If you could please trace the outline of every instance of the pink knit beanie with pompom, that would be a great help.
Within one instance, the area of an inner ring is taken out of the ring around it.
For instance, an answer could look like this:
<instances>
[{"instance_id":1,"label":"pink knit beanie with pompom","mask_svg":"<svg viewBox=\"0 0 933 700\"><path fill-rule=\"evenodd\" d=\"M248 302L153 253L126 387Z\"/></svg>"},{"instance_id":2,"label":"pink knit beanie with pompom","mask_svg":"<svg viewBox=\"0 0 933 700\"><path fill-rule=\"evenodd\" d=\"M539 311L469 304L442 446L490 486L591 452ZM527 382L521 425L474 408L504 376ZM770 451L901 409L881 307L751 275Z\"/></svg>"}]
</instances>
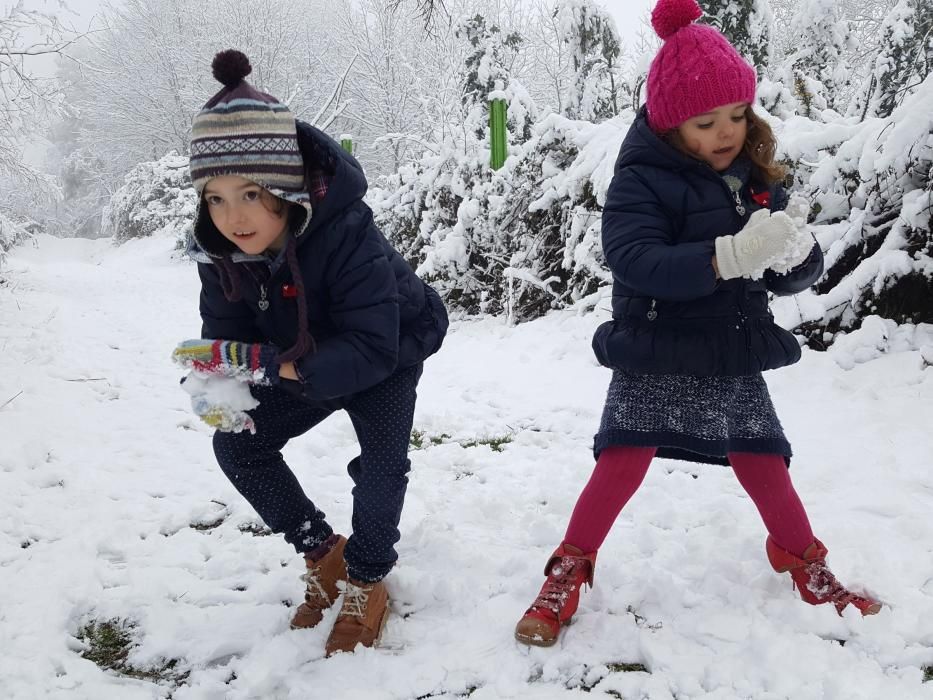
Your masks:
<instances>
[{"instance_id":1,"label":"pink knit beanie with pompom","mask_svg":"<svg viewBox=\"0 0 933 700\"><path fill-rule=\"evenodd\" d=\"M659 0L652 13L652 24L656 32L664 42L650 66L647 81L647 108L649 125L657 132L673 130L688 119L726 104L754 101L757 76L755 70L716 28L694 22L703 14L696 0Z\"/></svg>"}]
</instances>

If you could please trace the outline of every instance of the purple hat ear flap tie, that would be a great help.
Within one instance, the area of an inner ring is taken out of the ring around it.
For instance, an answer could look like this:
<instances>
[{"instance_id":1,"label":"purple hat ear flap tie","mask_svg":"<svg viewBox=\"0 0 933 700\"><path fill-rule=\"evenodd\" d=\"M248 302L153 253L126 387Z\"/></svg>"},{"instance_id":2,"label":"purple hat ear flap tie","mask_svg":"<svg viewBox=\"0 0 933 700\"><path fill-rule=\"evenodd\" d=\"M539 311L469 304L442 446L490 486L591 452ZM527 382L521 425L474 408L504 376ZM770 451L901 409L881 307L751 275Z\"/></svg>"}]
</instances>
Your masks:
<instances>
[{"instance_id":1,"label":"purple hat ear flap tie","mask_svg":"<svg viewBox=\"0 0 933 700\"><path fill-rule=\"evenodd\" d=\"M652 12L652 25L663 43L651 64L647 80L647 108L649 124L654 131L663 132L673 130L688 119L728 104L754 102L757 78L756 71L738 52L719 31L709 25L695 23L703 14L696 0L659 0Z\"/></svg>"}]
</instances>

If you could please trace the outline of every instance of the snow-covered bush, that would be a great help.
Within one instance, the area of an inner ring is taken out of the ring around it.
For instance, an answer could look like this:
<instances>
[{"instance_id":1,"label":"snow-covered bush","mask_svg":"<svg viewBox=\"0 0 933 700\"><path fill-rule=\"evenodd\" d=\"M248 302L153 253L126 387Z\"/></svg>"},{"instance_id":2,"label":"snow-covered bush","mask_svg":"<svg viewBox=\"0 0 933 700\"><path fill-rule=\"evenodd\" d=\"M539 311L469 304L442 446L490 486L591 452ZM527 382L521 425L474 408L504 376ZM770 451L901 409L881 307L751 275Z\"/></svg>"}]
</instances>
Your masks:
<instances>
[{"instance_id":1,"label":"snow-covered bush","mask_svg":"<svg viewBox=\"0 0 933 700\"><path fill-rule=\"evenodd\" d=\"M791 159L803 162L818 160L802 183L816 205L817 215L815 231L826 254L826 274L800 301L799 316L793 320L815 348L827 347L839 333L857 329L868 315L876 315L900 324L933 324L933 74L929 77L886 118L875 117L858 124L854 117L831 125L813 123L798 117L783 128L790 141L784 144Z\"/></svg>"},{"instance_id":2,"label":"snow-covered bush","mask_svg":"<svg viewBox=\"0 0 933 700\"><path fill-rule=\"evenodd\" d=\"M701 3L704 13L702 21L715 27L723 33L733 46L755 66L759 75L763 75L768 65L770 57L770 39L773 16L768 0L705 0Z\"/></svg>"},{"instance_id":3,"label":"snow-covered bush","mask_svg":"<svg viewBox=\"0 0 933 700\"><path fill-rule=\"evenodd\" d=\"M18 222L0 212L0 265L1 267L9 251L15 246L27 239L31 234L30 230L27 224L23 222Z\"/></svg>"},{"instance_id":4,"label":"snow-covered bush","mask_svg":"<svg viewBox=\"0 0 933 700\"><path fill-rule=\"evenodd\" d=\"M595 292L611 280L602 259L599 243L601 210L617 153L632 116L631 112L599 124L570 120L553 113L533 126L529 142L513 148L503 168L493 172L482 159L451 151L442 156L429 155L385 181L383 188L373 191L372 200L377 222L419 272L442 292L451 307L470 313L505 313L514 322L537 317L552 309L565 307Z\"/></svg>"},{"instance_id":5,"label":"snow-covered bush","mask_svg":"<svg viewBox=\"0 0 933 700\"><path fill-rule=\"evenodd\" d=\"M593 0L560 0L555 9L555 14L559 20L561 39L568 47L573 71L572 92L563 112L570 118L598 121L618 115L623 107L630 103L631 96L619 70L623 51L623 47L611 15Z\"/></svg>"},{"instance_id":6,"label":"snow-covered bush","mask_svg":"<svg viewBox=\"0 0 933 700\"><path fill-rule=\"evenodd\" d=\"M179 242L183 241L197 206L197 196L190 181L187 157L180 156L173 152L157 161L140 163L127 176L124 185L114 193L102 214L101 231L103 237L112 237L115 242L121 243L130 239L152 236L174 236Z\"/></svg>"}]
</instances>

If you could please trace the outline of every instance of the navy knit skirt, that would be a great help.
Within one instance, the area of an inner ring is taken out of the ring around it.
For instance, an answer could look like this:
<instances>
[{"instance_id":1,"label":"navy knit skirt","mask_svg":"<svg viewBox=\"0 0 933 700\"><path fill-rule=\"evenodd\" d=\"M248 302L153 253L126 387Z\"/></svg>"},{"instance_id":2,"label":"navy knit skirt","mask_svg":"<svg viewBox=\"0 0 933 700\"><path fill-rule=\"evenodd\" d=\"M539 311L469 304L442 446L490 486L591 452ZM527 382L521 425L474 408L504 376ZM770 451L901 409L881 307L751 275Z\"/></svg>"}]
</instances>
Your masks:
<instances>
[{"instance_id":1,"label":"navy knit skirt","mask_svg":"<svg viewBox=\"0 0 933 700\"><path fill-rule=\"evenodd\" d=\"M657 456L703 463L728 465L727 452L747 452L783 455L789 465L792 452L774 408L767 386L761 374L744 376L700 377L684 375L650 375L614 370L603 412L599 431L595 437L594 453L597 458L602 449L611 446L658 446Z\"/></svg>"}]
</instances>

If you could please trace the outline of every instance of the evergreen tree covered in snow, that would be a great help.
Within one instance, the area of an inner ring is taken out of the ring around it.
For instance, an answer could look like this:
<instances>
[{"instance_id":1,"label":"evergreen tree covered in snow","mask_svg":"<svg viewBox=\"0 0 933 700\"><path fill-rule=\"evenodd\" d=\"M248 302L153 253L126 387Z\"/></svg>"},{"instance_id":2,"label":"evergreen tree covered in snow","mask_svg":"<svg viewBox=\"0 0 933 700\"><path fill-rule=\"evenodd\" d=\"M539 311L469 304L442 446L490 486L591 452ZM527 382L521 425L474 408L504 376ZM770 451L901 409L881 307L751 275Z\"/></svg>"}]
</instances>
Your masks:
<instances>
[{"instance_id":1,"label":"evergreen tree covered in snow","mask_svg":"<svg viewBox=\"0 0 933 700\"><path fill-rule=\"evenodd\" d=\"M103 211L101 225L101 236L112 237L114 242L121 243L131 239L157 235L174 237L178 242L178 247L182 246L195 213L198 199L189 177L188 158L173 152L157 161L140 163L128 174L122 187L116 191Z\"/></svg>"},{"instance_id":2,"label":"evergreen tree covered in snow","mask_svg":"<svg viewBox=\"0 0 933 700\"><path fill-rule=\"evenodd\" d=\"M851 71L844 58L848 48L850 32L847 22L841 18L839 0L809 0L799 5L790 25L791 35L794 39L793 48L785 63L790 73L787 82L793 86L793 92L797 99L800 113L808 117L817 117L824 108L837 109L837 103L847 92Z\"/></svg>"},{"instance_id":3,"label":"evergreen tree covered in snow","mask_svg":"<svg viewBox=\"0 0 933 700\"><path fill-rule=\"evenodd\" d=\"M527 139L530 133L530 126L536 116L530 97L522 86L513 80L509 68L515 52L524 39L516 32L504 35L498 26L488 24L482 15L477 15L463 21L456 33L457 37L466 40L473 49L467 57L462 78L462 91L465 114L465 125L478 141L485 141L488 126L489 104L490 99L507 99L509 103L507 126L510 143ZM506 91L513 93L507 96Z\"/></svg>"},{"instance_id":4,"label":"evergreen tree covered in snow","mask_svg":"<svg viewBox=\"0 0 933 700\"><path fill-rule=\"evenodd\" d=\"M705 14L704 21L720 30L739 52L755 66L759 76L764 74L770 60L770 40L773 17L768 0L706 0L701 4Z\"/></svg>"},{"instance_id":5,"label":"evergreen tree covered in snow","mask_svg":"<svg viewBox=\"0 0 933 700\"><path fill-rule=\"evenodd\" d=\"M881 51L874 61L874 66L866 88L853 105L851 112L865 118L874 116L887 117L903 102L908 93L933 72L933 4L926 0L900 0L887 16L882 29Z\"/></svg>"},{"instance_id":6,"label":"evergreen tree covered in snow","mask_svg":"<svg viewBox=\"0 0 933 700\"><path fill-rule=\"evenodd\" d=\"M569 118L600 121L617 115L631 98L619 71L623 51L613 18L592 0L561 0L557 10L562 41L568 46L573 70L572 93L565 106L565 113Z\"/></svg>"}]
</instances>

